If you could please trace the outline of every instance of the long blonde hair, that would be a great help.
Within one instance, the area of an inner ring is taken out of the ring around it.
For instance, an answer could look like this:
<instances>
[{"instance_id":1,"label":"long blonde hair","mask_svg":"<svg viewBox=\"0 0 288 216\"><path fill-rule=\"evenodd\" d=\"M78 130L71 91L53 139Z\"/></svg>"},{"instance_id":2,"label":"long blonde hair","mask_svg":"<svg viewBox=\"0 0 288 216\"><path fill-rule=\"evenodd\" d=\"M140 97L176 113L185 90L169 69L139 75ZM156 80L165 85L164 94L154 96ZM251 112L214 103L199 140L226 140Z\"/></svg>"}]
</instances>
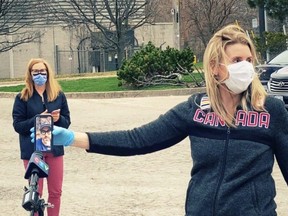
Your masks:
<instances>
[{"instance_id":1,"label":"long blonde hair","mask_svg":"<svg viewBox=\"0 0 288 216\"><path fill-rule=\"evenodd\" d=\"M206 90L210 101L211 107L215 113L221 117L225 121L228 126L236 126L233 124L234 120L234 116L228 113L222 102L219 89L219 82L215 78L213 73L213 69L220 64L221 60L225 59L226 54L225 50L228 45L239 43L247 45L250 49L254 64L257 60L257 55L256 50L252 42L249 37L241 27L237 25L231 24L224 27L214 34L214 35L210 40L205 51L203 60L203 64L205 76L206 84ZM248 109L247 102L250 102L253 109L257 111L265 111L264 102L267 95L265 90L260 81L258 76L254 76L252 83L246 91L242 93L241 104L242 108L247 111Z\"/></svg>"},{"instance_id":2,"label":"long blonde hair","mask_svg":"<svg viewBox=\"0 0 288 216\"><path fill-rule=\"evenodd\" d=\"M55 100L59 94L60 90L61 92L61 87L55 78L55 75L50 65L44 59L38 58L32 58L28 63L25 74L25 87L22 89L20 98L26 101L31 97L32 97L34 89L34 84L31 73L31 70L34 65L38 63L43 63L45 66L47 71L47 75L46 90L48 101L50 102Z\"/></svg>"}]
</instances>

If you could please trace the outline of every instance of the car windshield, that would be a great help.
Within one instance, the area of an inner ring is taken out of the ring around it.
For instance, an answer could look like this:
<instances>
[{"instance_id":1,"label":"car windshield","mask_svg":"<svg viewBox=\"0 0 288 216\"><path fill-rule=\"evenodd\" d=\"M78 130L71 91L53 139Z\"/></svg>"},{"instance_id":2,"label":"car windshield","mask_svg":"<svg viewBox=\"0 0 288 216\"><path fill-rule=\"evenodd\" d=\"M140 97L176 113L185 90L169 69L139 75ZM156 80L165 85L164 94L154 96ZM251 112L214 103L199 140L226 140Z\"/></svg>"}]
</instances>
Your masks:
<instances>
[{"instance_id":1,"label":"car windshield","mask_svg":"<svg viewBox=\"0 0 288 216\"><path fill-rule=\"evenodd\" d=\"M288 64L288 50L287 50L283 52L278 55L269 62L269 64Z\"/></svg>"}]
</instances>

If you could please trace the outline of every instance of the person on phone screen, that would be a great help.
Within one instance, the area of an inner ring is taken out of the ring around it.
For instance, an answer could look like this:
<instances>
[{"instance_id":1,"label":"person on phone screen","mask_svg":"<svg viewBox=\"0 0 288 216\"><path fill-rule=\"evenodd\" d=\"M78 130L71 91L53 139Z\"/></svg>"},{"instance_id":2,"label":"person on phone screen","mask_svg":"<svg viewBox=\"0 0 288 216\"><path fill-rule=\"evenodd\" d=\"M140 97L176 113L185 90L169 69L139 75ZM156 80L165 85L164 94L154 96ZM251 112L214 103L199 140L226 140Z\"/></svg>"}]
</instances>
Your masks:
<instances>
[{"instance_id":1,"label":"person on phone screen","mask_svg":"<svg viewBox=\"0 0 288 216\"><path fill-rule=\"evenodd\" d=\"M26 168L35 147L30 138L29 128L34 127L35 116L39 114L51 115L53 119L54 125L59 126L67 129L71 123L70 117L70 113L66 97L60 86L55 78L52 68L45 59L38 58L34 58L29 61L26 69L25 70L25 86L19 94L15 98L12 113L14 130L19 134L20 150L20 156L24 163L25 168ZM48 190L48 202L54 205L54 208L47 208L47 216L56 216L60 215L60 207L62 191L63 175L63 163L64 148L61 146L54 146L50 152L43 153L43 159L49 166L49 174L47 178ZM43 193L43 178L40 178L38 184L38 191L41 197ZM39 134L41 136L45 136L50 133L46 130Z\"/></svg>"},{"instance_id":2,"label":"person on phone screen","mask_svg":"<svg viewBox=\"0 0 288 216\"><path fill-rule=\"evenodd\" d=\"M40 127L40 138L36 139L36 151L50 151L51 149L51 128L50 124L41 124Z\"/></svg>"},{"instance_id":3,"label":"person on phone screen","mask_svg":"<svg viewBox=\"0 0 288 216\"><path fill-rule=\"evenodd\" d=\"M206 85L206 93L193 94L185 101L172 108L155 120L151 122L130 130L99 132L76 132L57 126L53 128L54 145L73 146L83 148L89 152L109 155L126 156L147 154L169 148L189 136L193 164L191 176L186 195L185 216L209 216L216 215L227 216L246 215L252 216L277 215L275 202L276 190L272 174L275 158L287 184L288 182L288 116L283 101L273 97L268 96L253 66L257 62L255 48L249 37L243 29L237 25L228 25L216 32L207 45L204 55L203 62Z\"/></svg>"}]
</instances>

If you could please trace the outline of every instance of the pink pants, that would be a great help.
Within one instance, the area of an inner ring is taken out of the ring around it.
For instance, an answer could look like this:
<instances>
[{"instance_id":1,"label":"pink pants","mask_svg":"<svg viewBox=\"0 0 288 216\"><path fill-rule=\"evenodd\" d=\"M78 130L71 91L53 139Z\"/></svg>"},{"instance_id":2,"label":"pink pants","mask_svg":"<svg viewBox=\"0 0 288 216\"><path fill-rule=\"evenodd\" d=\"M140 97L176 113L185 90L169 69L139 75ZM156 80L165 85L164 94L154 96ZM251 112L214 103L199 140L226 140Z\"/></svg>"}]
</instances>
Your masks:
<instances>
[{"instance_id":1,"label":"pink pants","mask_svg":"<svg viewBox=\"0 0 288 216\"><path fill-rule=\"evenodd\" d=\"M48 216L59 216L61 199L62 190L63 176L63 156L54 157L52 153L43 153L43 160L48 164L49 168L49 173L47 178L48 200L49 201L44 201L54 205L54 208L47 208L47 210ZM39 196L42 197L43 191L43 178L40 178L38 182L38 188ZM25 169L27 167L29 160L23 160Z\"/></svg>"}]
</instances>

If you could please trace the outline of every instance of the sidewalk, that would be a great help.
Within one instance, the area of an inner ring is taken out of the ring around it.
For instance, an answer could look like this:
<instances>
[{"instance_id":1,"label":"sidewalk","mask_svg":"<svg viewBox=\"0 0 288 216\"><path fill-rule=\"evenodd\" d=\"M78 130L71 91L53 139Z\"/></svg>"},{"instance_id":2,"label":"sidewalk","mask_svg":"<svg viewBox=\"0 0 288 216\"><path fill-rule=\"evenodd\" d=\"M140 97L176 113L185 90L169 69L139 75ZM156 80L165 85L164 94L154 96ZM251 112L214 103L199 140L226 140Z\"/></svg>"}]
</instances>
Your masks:
<instances>
[{"instance_id":1,"label":"sidewalk","mask_svg":"<svg viewBox=\"0 0 288 216\"><path fill-rule=\"evenodd\" d=\"M9 86L14 86L24 84L24 81L22 80L20 81L6 81L0 82L0 87Z\"/></svg>"},{"instance_id":2,"label":"sidewalk","mask_svg":"<svg viewBox=\"0 0 288 216\"><path fill-rule=\"evenodd\" d=\"M149 90L129 91L125 91L103 92L79 92L65 93L65 94L67 98L80 99L98 99L119 98L129 98L144 97L165 96L172 96L191 95L197 93L205 92L205 88L184 88L186 89L182 89L160 90ZM19 93L12 92L0 92L0 98L13 98Z\"/></svg>"}]
</instances>

